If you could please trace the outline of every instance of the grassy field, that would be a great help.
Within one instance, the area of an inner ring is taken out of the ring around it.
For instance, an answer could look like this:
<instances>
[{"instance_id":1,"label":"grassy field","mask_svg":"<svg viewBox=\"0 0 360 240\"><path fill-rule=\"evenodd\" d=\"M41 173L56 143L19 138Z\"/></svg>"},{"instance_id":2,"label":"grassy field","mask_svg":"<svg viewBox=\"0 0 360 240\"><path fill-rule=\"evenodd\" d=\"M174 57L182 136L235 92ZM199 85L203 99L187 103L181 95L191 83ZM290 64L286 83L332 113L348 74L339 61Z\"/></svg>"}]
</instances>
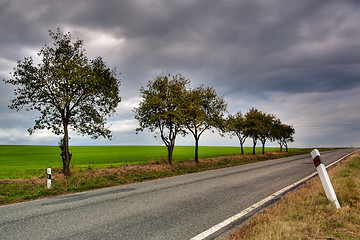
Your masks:
<instances>
[{"instance_id":1,"label":"grassy field","mask_svg":"<svg viewBox=\"0 0 360 240\"><path fill-rule=\"evenodd\" d=\"M314 178L305 184L299 189L294 192L289 194L273 206L265 210L256 217L251 220L238 232L230 237L229 240L252 239L266 240L281 239L337 239L341 240L346 239L360 239L360 152L358 152L336 166L328 171L328 172L341 207L340 209L336 209L334 205L328 201L320 181L319 177Z\"/></svg>"},{"instance_id":2,"label":"grassy field","mask_svg":"<svg viewBox=\"0 0 360 240\"><path fill-rule=\"evenodd\" d=\"M309 153L313 149L292 149L288 152L278 153L276 148L266 148L266 155L261 154L261 148L257 149L259 154L252 155L252 148L245 148L246 156L241 156L239 147L199 147L200 163L196 164L193 159L194 153L194 147L176 146L174 152L174 163L171 167L166 160L166 147L156 146L101 146L71 147L73 158L71 164L71 177L65 177L61 172L62 166L59 147L43 146L0 146L0 205L45 197L53 196L94 189L120 185L185 174L245 164L294 155ZM46 167L52 167L52 189L46 189ZM324 151L330 149L318 149Z\"/></svg>"},{"instance_id":3,"label":"grassy field","mask_svg":"<svg viewBox=\"0 0 360 240\"><path fill-rule=\"evenodd\" d=\"M125 165L138 164L143 164L159 162L164 162L167 158L167 151L165 146L71 146L70 151L73 155L71 162L71 166L77 168L85 168L98 169ZM0 179L30 178L34 176L43 177L45 173L44 169L50 167L56 169L62 168L62 161L60 155L60 150L58 146L52 146L0 145ZM235 155L240 153L240 147L209 147L203 146L199 148L199 154L200 158L205 158L223 156ZM194 156L194 147L190 146L175 146L173 158L175 162L190 161ZM274 152L278 148L266 148L266 152ZM252 148L245 148L245 153L252 153ZM256 150L261 153L261 147Z\"/></svg>"}]
</instances>

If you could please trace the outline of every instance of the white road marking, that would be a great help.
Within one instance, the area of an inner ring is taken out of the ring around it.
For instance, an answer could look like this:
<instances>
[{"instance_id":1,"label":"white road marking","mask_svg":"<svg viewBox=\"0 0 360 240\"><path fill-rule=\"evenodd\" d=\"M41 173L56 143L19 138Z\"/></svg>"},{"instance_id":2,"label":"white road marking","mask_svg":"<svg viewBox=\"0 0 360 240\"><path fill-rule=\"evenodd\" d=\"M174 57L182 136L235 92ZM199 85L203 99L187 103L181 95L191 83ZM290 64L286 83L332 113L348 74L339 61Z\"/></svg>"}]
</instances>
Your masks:
<instances>
[{"instance_id":1,"label":"white road marking","mask_svg":"<svg viewBox=\"0 0 360 240\"><path fill-rule=\"evenodd\" d=\"M190 239L193 240L202 240L214 233L234 222L241 218L247 214L261 207L267 203L268 202L276 198L291 189L307 181L316 175L317 175L317 172L313 172L315 173L309 175L302 179L276 192L264 199L254 204L237 214L216 225L205 231ZM355 152L355 150L336 161L326 167L327 168L331 167Z\"/></svg>"}]
</instances>

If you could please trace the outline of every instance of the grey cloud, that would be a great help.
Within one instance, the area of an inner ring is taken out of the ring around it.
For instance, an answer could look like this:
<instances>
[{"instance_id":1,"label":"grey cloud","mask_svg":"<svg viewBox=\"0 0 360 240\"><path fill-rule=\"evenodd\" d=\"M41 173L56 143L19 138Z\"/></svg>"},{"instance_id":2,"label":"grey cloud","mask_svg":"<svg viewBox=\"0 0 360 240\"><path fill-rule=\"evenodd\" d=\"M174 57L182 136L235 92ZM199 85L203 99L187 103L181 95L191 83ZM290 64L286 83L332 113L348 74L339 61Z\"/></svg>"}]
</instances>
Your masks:
<instances>
[{"instance_id":1,"label":"grey cloud","mask_svg":"<svg viewBox=\"0 0 360 240\"><path fill-rule=\"evenodd\" d=\"M12 1L7 1L0 3L0 29L1 33L0 37L1 47L3 47L6 45L13 46L28 45L26 46L35 45L39 45L39 42L43 42L44 33L44 29L40 29L43 23L38 22L36 14L32 15L34 9L29 8L30 4L25 4L28 2ZM45 31L45 35L47 34Z\"/></svg>"},{"instance_id":2,"label":"grey cloud","mask_svg":"<svg viewBox=\"0 0 360 240\"><path fill-rule=\"evenodd\" d=\"M328 86L318 89L322 91L335 91L338 86L331 80L336 76L342 77L347 86L351 87L358 84L352 77L344 72L339 65L359 63L360 55L354 49L358 47L360 32L355 25L349 25L349 21L358 20L359 5L346 1L341 2L335 1L303 1L299 2L293 1L182 1L109 1L98 1L39 1L44 10L34 14L35 24L45 22L73 25L108 32L118 38L124 38L127 42L124 54L127 58L122 66L130 72L147 71L153 68L172 71L190 70L195 76L199 75L216 85L219 79L230 86L229 91L242 89L258 91L291 91L286 83L290 81L295 88L301 91L308 91L307 86L314 82ZM23 33L28 42L37 42L36 36L41 36L39 28L31 28ZM19 20L16 26L26 30L25 21L18 12ZM327 71L326 67L335 65L335 69ZM9 39L21 39L11 35ZM325 70L313 70L316 66ZM10 19L16 19L13 12ZM334 39L334 43L328 40Z\"/></svg>"},{"instance_id":3,"label":"grey cloud","mask_svg":"<svg viewBox=\"0 0 360 240\"><path fill-rule=\"evenodd\" d=\"M38 52L44 44L51 42L47 30L54 29L59 26L72 31L73 35L84 40L85 48L90 56L101 55L110 66L116 66L122 80L121 93L124 100L139 95L139 88L162 71L179 72L190 78L194 85L203 84L215 87L221 95L229 96L230 105L242 98L247 99L245 108L261 105L273 94L279 96L283 93L288 98L296 98L296 94L319 93L334 93L359 88L360 52L360 30L357 25L360 20L360 2L347 0L294 1L284 0L219 0L179 1L157 0L146 1L140 0L106 0L65 0L59 1L37 0L5 0L0 3L0 78L8 78L6 72L11 71L9 64L23 58L33 52ZM112 48L92 43L104 34L118 40ZM11 89L0 85L1 112L5 109L4 100L10 96ZM276 113L277 108L270 106L267 111ZM1 126L11 124L1 122Z\"/></svg>"}]
</instances>

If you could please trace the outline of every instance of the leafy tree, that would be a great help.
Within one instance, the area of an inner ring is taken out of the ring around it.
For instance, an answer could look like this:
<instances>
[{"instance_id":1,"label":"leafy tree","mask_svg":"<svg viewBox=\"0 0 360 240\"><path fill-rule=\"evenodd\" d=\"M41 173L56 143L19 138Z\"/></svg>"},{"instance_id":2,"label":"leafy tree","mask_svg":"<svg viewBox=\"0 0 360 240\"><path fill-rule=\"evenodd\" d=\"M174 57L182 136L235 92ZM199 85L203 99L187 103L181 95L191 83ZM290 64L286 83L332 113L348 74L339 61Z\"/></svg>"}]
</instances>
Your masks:
<instances>
[{"instance_id":1,"label":"leafy tree","mask_svg":"<svg viewBox=\"0 0 360 240\"><path fill-rule=\"evenodd\" d=\"M184 108L183 113L184 122L187 130L191 132L195 140L195 162L198 163L198 150L199 140L201 136L205 131L214 127L219 129L223 129L224 125L223 116L227 108L227 104L223 97L218 96L215 90L211 87L205 87L202 85L194 89L187 91L185 98L184 97L186 107Z\"/></svg>"},{"instance_id":2,"label":"leafy tree","mask_svg":"<svg viewBox=\"0 0 360 240\"><path fill-rule=\"evenodd\" d=\"M253 140L253 154L255 155L256 144L259 139L262 144L262 153L265 154L265 144L268 139L272 140L272 126L275 118L272 114L268 114L258 110L254 108L251 108L245 116L245 124L247 129L247 133Z\"/></svg>"},{"instance_id":3,"label":"leafy tree","mask_svg":"<svg viewBox=\"0 0 360 240\"><path fill-rule=\"evenodd\" d=\"M247 129L247 135L252 138L253 142L253 155L255 155L256 151L256 147L257 141L260 137L260 131L259 127L261 119L262 112L254 108L251 108L245 115L245 125Z\"/></svg>"},{"instance_id":4,"label":"leafy tree","mask_svg":"<svg viewBox=\"0 0 360 240\"><path fill-rule=\"evenodd\" d=\"M167 147L168 153L168 160L169 164L172 164L172 157L175 141L177 135L186 133L183 128L183 120L182 116L183 98L186 93L186 87L189 83L189 80L185 79L181 74L172 75L169 73L164 73L157 76L154 81L149 81L147 84L147 88L142 87L140 90L143 100L140 102L139 107L134 109L135 117L139 122L140 128L136 129L137 132L142 131L146 128L148 128L153 132L159 130L161 139Z\"/></svg>"},{"instance_id":5,"label":"leafy tree","mask_svg":"<svg viewBox=\"0 0 360 240\"><path fill-rule=\"evenodd\" d=\"M113 115L118 104L121 100L119 96L119 90L120 82L116 77L116 69L111 70L105 63L100 56L90 61L86 56L86 52L83 46L83 41L79 40L72 42L70 33L62 33L59 27L56 32L49 30L49 34L54 41L53 46L49 46L45 45L38 54L42 59L42 63L35 65L33 61L32 57L26 57L18 62L17 66L10 80L4 80L5 82L18 86L15 92L15 98L9 108L19 110L24 108L28 111L32 110L36 110L40 112L40 116L35 119L35 124L33 128L27 129L31 135L37 129L46 129L51 130L57 135L63 135L60 141L61 154L63 163L63 172L66 176L70 175L70 171L69 167L72 155L69 152L69 127L83 135L87 134L95 138L102 137L111 139L111 131L105 127L106 121L106 117Z\"/></svg>"},{"instance_id":6,"label":"leafy tree","mask_svg":"<svg viewBox=\"0 0 360 240\"><path fill-rule=\"evenodd\" d=\"M272 136L273 140L277 141L280 147L280 152L282 152L283 144L283 143L282 139L284 130L283 126L286 126L279 120L281 119L275 119L275 120L272 126Z\"/></svg>"},{"instance_id":7,"label":"leafy tree","mask_svg":"<svg viewBox=\"0 0 360 240\"><path fill-rule=\"evenodd\" d=\"M245 118L240 111L233 115L229 114L227 119L226 120L226 128L229 133L233 136L237 136L238 137L241 148L241 152L243 156L244 155L244 151L243 146L248 136L247 131Z\"/></svg>"},{"instance_id":8,"label":"leafy tree","mask_svg":"<svg viewBox=\"0 0 360 240\"><path fill-rule=\"evenodd\" d=\"M286 152L288 152L288 143L290 142L294 142L294 137L295 131L294 127L289 125L283 124L282 129L283 127L283 134L281 140L282 138L282 142L286 149Z\"/></svg>"},{"instance_id":9,"label":"leafy tree","mask_svg":"<svg viewBox=\"0 0 360 240\"><path fill-rule=\"evenodd\" d=\"M258 124L259 132L259 139L262 144L262 153L265 154L265 144L267 140L271 140L273 139L272 135L273 125L275 118L275 116L271 114L266 114L268 113L260 112L262 113L258 116L260 117Z\"/></svg>"},{"instance_id":10,"label":"leafy tree","mask_svg":"<svg viewBox=\"0 0 360 240\"><path fill-rule=\"evenodd\" d=\"M273 128L272 133L273 140L275 140L279 143L280 147L280 152L282 152L282 149L284 145L286 148L286 152L288 152L288 147L287 143L289 142L293 142L294 140L293 136L295 133L295 129L291 126L283 123L278 119L276 119L273 124Z\"/></svg>"}]
</instances>

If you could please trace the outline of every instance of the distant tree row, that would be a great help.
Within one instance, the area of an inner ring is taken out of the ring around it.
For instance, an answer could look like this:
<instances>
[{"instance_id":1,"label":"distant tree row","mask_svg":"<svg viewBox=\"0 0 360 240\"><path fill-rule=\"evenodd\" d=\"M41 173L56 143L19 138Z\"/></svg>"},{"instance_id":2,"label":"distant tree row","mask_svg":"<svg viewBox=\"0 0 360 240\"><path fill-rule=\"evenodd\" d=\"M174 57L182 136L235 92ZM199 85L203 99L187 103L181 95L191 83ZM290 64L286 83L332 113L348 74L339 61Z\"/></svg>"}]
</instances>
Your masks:
<instances>
[{"instance_id":1,"label":"distant tree row","mask_svg":"<svg viewBox=\"0 0 360 240\"><path fill-rule=\"evenodd\" d=\"M288 152L288 143L294 141L293 135L295 134L295 130L292 126L282 123L279 118L274 115L265 113L254 108L252 108L243 116L241 112L238 112L234 115L229 114L225 122L226 130L232 135L238 137L241 148L242 155L244 154L243 145L246 139L250 136L253 140L253 154L255 154L255 149L258 139L262 144L262 153L265 154L265 144L267 140L273 141L277 141L279 143L281 152L284 145L286 148L286 152Z\"/></svg>"},{"instance_id":2,"label":"distant tree row","mask_svg":"<svg viewBox=\"0 0 360 240\"><path fill-rule=\"evenodd\" d=\"M229 114L225 119L225 114L227 111L227 104L223 97L217 95L216 91L211 87L206 87L201 85L193 89L189 88L190 81L180 74L173 75L169 73L164 73L155 77L154 81L149 81L146 86L140 89L142 100L137 108L134 109L135 117L139 122L140 127L136 131L142 131L147 128L159 135L166 146L168 151L168 162L172 165L172 158L176 137L180 135L192 134L195 141L195 162L198 163L198 148L201 135L207 130L211 130L218 129L222 134L227 133L233 136L237 136L239 140L242 154L244 154L243 145L246 139L250 136L253 140L253 154L255 154L255 149L258 139L262 144L262 152L265 153L265 144L267 140L272 141L277 141L280 145L280 151L285 146L288 152L288 143L294 141L293 136L295 131L292 126L284 124L275 115L264 113L252 107L244 116L240 111L233 115Z\"/></svg>"}]
</instances>

